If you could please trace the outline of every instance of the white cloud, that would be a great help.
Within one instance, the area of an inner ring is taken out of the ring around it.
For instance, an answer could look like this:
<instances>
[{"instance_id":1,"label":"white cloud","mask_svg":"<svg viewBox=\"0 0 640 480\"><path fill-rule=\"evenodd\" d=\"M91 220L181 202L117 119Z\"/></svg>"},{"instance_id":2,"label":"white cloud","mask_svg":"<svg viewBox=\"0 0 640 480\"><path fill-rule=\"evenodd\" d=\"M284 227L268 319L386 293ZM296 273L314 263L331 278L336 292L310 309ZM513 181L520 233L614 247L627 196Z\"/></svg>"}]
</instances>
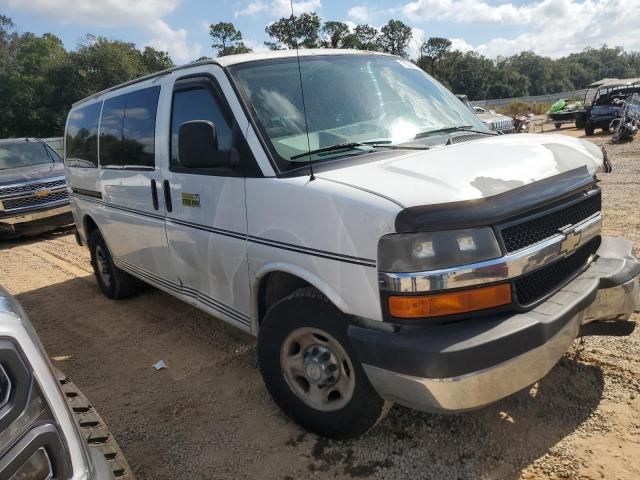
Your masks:
<instances>
[{"instance_id":1,"label":"white cloud","mask_svg":"<svg viewBox=\"0 0 640 480\"><path fill-rule=\"evenodd\" d=\"M163 19L178 8L180 0L23 0L0 0L9 7L64 24L76 24L81 26L116 27L129 26L146 30L152 38L146 44L163 51L167 51L176 63L183 63L193 60L199 56L201 51L201 45L188 42L188 31L182 28L174 29Z\"/></svg>"},{"instance_id":2,"label":"white cloud","mask_svg":"<svg viewBox=\"0 0 640 480\"><path fill-rule=\"evenodd\" d=\"M481 0L416 0L403 6L403 13L412 24L428 21L448 21L458 23L493 23L497 25L515 25L528 30L511 38L497 37L483 43L472 45L460 38L454 39L454 47L466 51L472 49L488 56L509 55L525 50L532 50L539 54L556 57L583 50L586 46L599 47L604 44L622 46L630 50L640 50L640 37L637 33L640 22L640 0L546 0L518 5L511 3L496 4Z\"/></svg>"},{"instance_id":3,"label":"white cloud","mask_svg":"<svg viewBox=\"0 0 640 480\"><path fill-rule=\"evenodd\" d=\"M85 26L126 26L139 25L148 20L165 17L174 11L181 0L102 0L98 1L92 0L2 0L6 5L13 9L27 12L63 23L73 23Z\"/></svg>"},{"instance_id":4,"label":"white cloud","mask_svg":"<svg viewBox=\"0 0 640 480\"><path fill-rule=\"evenodd\" d=\"M290 16L292 12L290 0L271 0L269 3L262 0L255 0L242 9L235 12L235 17L247 15L248 16L265 13L272 17L285 17ZM317 12L321 7L321 0L303 0L293 2L293 13L296 15L303 13Z\"/></svg>"},{"instance_id":5,"label":"white cloud","mask_svg":"<svg viewBox=\"0 0 640 480\"><path fill-rule=\"evenodd\" d=\"M368 23L371 19L371 14L368 7L363 5L359 5L361 6L356 6L349 9L347 13L348 16L358 22L363 23Z\"/></svg>"},{"instance_id":6,"label":"white cloud","mask_svg":"<svg viewBox=\"0 0 640 480\"><path fill-rule=\"evenodd\" d=\"M194 60L200 56L203 47L197 43L190 44L187 40L187 31L184 29L173 29L163 20L159 19L148 24L147 28L152 32L153 37L147 44L159 50L167 51L177 64L184 63Z\"/></svg>"},{"instance_id":7,"label":"white cloud","mask_svg":"<svg viewBox=\"0 0 640 480\"><path fill-rule=\"evenodd\" d=\"M422 42L426 40L424 30L413 26L412 31L412 36L407 49L410 58L417 58L419 53L419 49Z\"/></svg>"}]
</instances>

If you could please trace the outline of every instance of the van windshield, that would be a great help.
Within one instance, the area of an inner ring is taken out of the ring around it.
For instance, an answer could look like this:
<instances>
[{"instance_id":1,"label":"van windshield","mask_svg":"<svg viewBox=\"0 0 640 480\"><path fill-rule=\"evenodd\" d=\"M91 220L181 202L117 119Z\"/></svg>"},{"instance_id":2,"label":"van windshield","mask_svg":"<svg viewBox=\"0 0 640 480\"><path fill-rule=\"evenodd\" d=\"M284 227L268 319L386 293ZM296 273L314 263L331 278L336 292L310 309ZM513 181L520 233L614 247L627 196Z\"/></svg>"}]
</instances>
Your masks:
<instances>
[{"instance_id":1,"label":"van windshield","mask_svg":"<svg viewBox=\"0 0 640 480\"><path fill-rule=\"evenodd\" d=\"M57 156L50 151L46 145L36 141L31 142L0 143L0 170L10 169L31 166L41 164L52 163Z\"/></svg>"},{"instance_id":2,"label":"van windshield","mask_svg":"<svg viewBox=\"0 0 640 480\"><path fill-rule=\"evenodd\" d=\"M300 56L300 73L296 57L244 63L229 67L245 101L249 105L281 171L295 169L310 161L316 162L334 159L339 156L363 154L376 150L369 144L399 145L426 135L431 131L467 128L488 131L472 112L449 91L412 63L398 57L362 54L352 55ZM360 147L341 150L326 149L341 144L352 146L364 144ZM304 106L300 86L301 75L304 94ZM325 149L312 155L304 155L310 150L315 151Z\"/></svg>"}]
</instances>

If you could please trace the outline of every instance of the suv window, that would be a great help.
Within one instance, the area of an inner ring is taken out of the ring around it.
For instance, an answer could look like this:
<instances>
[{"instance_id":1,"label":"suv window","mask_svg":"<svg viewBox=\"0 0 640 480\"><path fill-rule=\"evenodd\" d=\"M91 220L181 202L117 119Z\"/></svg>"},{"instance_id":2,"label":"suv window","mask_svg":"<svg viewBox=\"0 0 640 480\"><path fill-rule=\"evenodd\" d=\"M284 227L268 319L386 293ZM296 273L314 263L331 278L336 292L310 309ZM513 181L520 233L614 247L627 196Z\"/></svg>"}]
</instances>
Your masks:
<instances>
[{"instance_id":1,"label":"suv window","mask_svg":"<svg viewBox=\"0 0 640 480\"><path fill-rule=\"evenodd\" d=\"M100 113L101 101L91 105L71 111L67 125L66 136L66 165L72 167L97 168L98 164L97 151L97 145L98 123Z\"/></svg>"},{"instance_id":2,"label":"suv window","mask_svg":"<svg viewBox=\"0 0 640 480\"><path fill-rule=\"evenodd\" d=\"M110 98L104 102L100 127L100 165L106 167L143 168L153 168L155 164L155 136L156 116L160 86L138 90L124 95Z\"/></svg>"},{"instance_id":3,"label":"suv window","mask_svg":"<svg viewBox=\"0 0 640 480\"><path fill-rule=\"evenodd\" d=\"M171 167L179 169L188 169L180 163L179 154L178 135L180 126L187 121L198 120L210 121L215 125L219 150L223 151L233 149L233 132L231 124L224 114L218 101L211 90L205 87L187 89L174 92L172 113L171 132Z\"/></svg>"}]
</instances>

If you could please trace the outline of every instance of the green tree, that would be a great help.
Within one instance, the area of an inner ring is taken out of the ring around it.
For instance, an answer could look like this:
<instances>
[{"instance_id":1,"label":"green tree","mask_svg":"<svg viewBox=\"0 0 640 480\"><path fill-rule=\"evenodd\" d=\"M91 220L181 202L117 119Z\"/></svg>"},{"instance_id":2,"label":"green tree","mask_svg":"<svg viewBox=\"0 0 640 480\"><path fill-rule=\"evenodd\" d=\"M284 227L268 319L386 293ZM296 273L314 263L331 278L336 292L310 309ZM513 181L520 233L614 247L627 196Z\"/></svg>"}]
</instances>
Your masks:
<instances>
[{"instance_id":1,"label":"green tree","mask_svg":"<svg viewBox=\"0 0 640 480\"><path fill-rule=\"evenodd\" d=\"M212 46L213 49L217 50L217 57L242 53L248 53L253 51L245 45L242 38L242 33L236 29L232 22L221 22L209 26L209 34L213 41Z\"/></svg>"},{"instance_id":2,"label":"green tree","mask_svg":"<svg viewBox=\"0 0 640 480\"><path fill-rule=\"evenodd\" d=\"M443 74L441 66L445 61L446 57L450 54L452 43L449 39L438 37L431 37L420 45L419 50L419 56L416 63L424 70L439 79Z\"/></svg>"},{"instance_id":3,"label":"green tree","mask_svg":"<svg viewBox=\"0 0 640 480\"><path fill-rule=\"evenodd\" d=\"M381 32L379 38L380 45L382 50L388 53L405 57L408 55L406 51L412 36L412 32L409 26L398 20L391 20L381 28Z\"/></svg>"},{"instance_id":4,"label":"green tree","mask_svg":"<svg viewBox=\"0 0 640 480\"><path fill-rule=\"evenodd\" d=\"M354 33L356 45L356 48L362 50L376 51L381 49L378 30L366 24L360 24L354 29Z\"/></svg>"},{"instance_id":5,"label":"green tree","mask_svg":"<svg viewBox=\"0 0 640 480\"><path fill-rule=\"evenodd\" d=\"M320 17L315 13L303 13L297 16L284 17L277 21L266 27L265 30L270 39L264 43L272 50L289 49L293 49L297 47L306 48L315 48L319 46Z\"/></svg>"},{"instance_id":6,"label":"green tree","mask_svg":"<svg viewBox=\"0 0 640 480\"><path fill-rule=\"evenodd\" d=\"M142 61L143 67L152 72L164 70L175 66L173 62L169 56L168 52L161 51L157 50L147 45L142 52Z\"/></svg>"},{"instance_id":7,"label":"green tree","mask_svg":"<svg viewBox=\"0 0 640 480\"><path fill-rule=\"evenodd\" d=\"M357 48L357 40L355 35L350 30L349 26L343 22L329 21L324 23L321 30L323 37L320 45L325 48Z\"/></svg>"}]
</instances>

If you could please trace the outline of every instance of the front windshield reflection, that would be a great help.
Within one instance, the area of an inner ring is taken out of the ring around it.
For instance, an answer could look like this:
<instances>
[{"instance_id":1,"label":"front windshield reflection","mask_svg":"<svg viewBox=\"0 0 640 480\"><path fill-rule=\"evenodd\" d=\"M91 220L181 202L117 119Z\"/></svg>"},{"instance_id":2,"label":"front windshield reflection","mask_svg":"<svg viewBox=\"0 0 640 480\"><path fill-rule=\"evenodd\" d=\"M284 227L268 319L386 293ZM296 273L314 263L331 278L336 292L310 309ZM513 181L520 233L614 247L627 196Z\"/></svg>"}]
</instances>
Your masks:
<instances>
[{"instance_id":1,"label":"front windshield reflection","mask_svg":"<svg viewBox=\"0 0 640 480\"><path fill-rule=\"evenodd\" d=\"M377 142L394 145L412 140L424 132L459 126L470 126L485 131L484 126L456 97L412 63L396 57L364 54L357 55L301 56L300 61L305 103L303 107L297 59L293 57L242 64L232 67L232 72L246 101L251 105L261 129L270 142L281 171L289 170L309 161L318 161L346 154L343 150L305 155L310 150L317 150L340 144ZM349 155L371 151L371 146L355 152L350 150ZM307 125L303 116L306 107Z\"/></svg>"}]
</instances>

